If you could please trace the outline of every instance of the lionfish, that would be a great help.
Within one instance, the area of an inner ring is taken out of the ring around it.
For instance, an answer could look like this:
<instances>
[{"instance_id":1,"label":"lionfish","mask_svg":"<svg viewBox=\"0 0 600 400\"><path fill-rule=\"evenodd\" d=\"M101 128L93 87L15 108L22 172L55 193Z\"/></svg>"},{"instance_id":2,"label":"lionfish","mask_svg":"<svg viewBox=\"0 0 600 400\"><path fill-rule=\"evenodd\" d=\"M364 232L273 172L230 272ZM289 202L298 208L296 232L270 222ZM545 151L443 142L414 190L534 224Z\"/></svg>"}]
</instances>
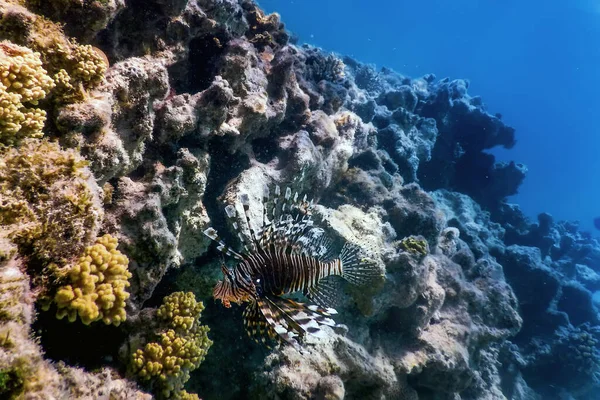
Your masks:
<instances>
[{"instance_id":1,"label":"lionfish","mask_svg":"<svg viewBox=\"0 0 600 400\"><path fill-rule=\"evenodd\" d=\"M346 242L337 256L333 254L332 241L325 236L322 229L315 227L310 214L315 202L308 202L305 195L300 201L298 193L292 194L292 190L287 188L282 198L280 186L275 186L270 215L267 209L269 202L269 191L265 190L262 200L262 228L256 232L251 226L249 212L249 198L246 193L240 196L249 238L244 236L236 219L236 208L232 205L225 206L225 212L241 243L243 251L235 251L222 240L212 226L203 233L218 244L218 250L235 259L238 264L231 270L223 262L221 266L224 277L214 288L213 297L229 309L232 301L238 304L248 303L243 313L245 327L250 337L265 343L267 338L298 347L307 333L323 337L322 325L337 326L331 316L338 313L333 307L337 301L339 290L339 277L355 285L363 285L380 276L380 271L372 260L364 256L364 251L356 245ZM284 296L301 291L313 304L300 303Z\"/></svg>"}]
</instances>

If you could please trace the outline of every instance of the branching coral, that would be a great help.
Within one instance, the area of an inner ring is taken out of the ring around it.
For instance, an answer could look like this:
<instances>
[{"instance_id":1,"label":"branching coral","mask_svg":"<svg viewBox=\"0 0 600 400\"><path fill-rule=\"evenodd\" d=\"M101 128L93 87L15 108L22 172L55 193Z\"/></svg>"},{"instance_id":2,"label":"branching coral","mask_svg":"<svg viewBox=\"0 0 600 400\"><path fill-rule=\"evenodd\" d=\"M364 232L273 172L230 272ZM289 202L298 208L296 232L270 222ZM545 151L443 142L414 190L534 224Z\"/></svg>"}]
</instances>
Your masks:
<instances>
[{"instance_id":1,"label":"branching coral","mask_svg":"<svg viewBox=\"0 0 600 400\"><path fill-rule=\"evenodd\" d=\"M201 302L197 302L193 293L176 292L164 298L163 304L157 311L157 315L166 329L158 333L158 341L147 343L143 349L139 349L132 355L131 366L134 373L143 380L151 380L157 387L164 398L186 399L195 398L183 390L184 383L190 378L189 373L200 365L212 343L207 337L208 327L200 325L199 318L204 307Z\"/></svg>"},{"instance_id":2,"label":"branching coral","mask_svg":"<svg viewBox=\"0 0 600 400\"><path fill-rule=\"evenodd\" d=\"M0 144L14 144L23 138L28 137L40 138L43 134L42 130L46 119L46 112L33 106L37 105L39 100L43 99L55 85L54 81L49 77L42 65L39 53L35 53L26 47L22 47L3 40L0 44Z\"/></svg>"},{"instance_id":3,"label":"branching coral","mask_svg":"<svg viewBox=\"0 0 600 400\"><path fill-rule=\"evenodd\" d=\"M3 233L18 245L21 254L44 265L51 263L64 263L74 255L82 254L84 248L93 242L103 216L103 213L97 187L86 167L87 163L75 150L63 150L58 144L43 140L27 139L17 148L7 148L0 152L0 224Z\"/></svg>"},{"instance_id":4,"label":"branching coral","mask_svg":"<svg viewBox=\"0 0 600 400\"><path fill-rule=\"evenodd\" d=\"M117 250L118 240L107 234L97 240L96 244L87 248L84 254L75 265L70 268L67 273L70 280L70 284L60 287L57 292L54 299L58 307L57 318L61 319L67 315L70 322L75 321L78 315L85 325L98 320L102 320L107 324L118 325L126 319L125 302L129 297L127 289L130 285L128 281L132 276L128 269L128 258Z\"/></svg>"},{"instance_id":5,"label":"branching coral","mask_svg":"<svg viewBox=\"0 0 600 400\"><path fill-rule=\"evenodd\" d=\"M316 83L325 80L333 82L339 82L345 78L345 69L346 67L343 61L339 58L332 54L326 55L317 50L313 50L306 59L307 76Z\"/></svg>"}]
</instances>

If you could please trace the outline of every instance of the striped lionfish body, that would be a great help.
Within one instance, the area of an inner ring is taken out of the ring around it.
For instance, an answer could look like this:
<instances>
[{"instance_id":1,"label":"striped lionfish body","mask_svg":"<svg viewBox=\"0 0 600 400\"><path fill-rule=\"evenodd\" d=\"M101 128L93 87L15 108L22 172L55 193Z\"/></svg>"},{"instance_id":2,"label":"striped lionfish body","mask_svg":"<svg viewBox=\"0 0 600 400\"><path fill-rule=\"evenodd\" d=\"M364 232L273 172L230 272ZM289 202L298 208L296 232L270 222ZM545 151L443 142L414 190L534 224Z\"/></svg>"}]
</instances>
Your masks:
<instances>
[{"instance_id":1,"label":"striped lionfish body","mask_svg":"<svg viewBox=\"0 0 600 400\"><path fill-rule=\"evenodd\" d=\"M229 269L223 262L222 267L224 278L215 285L213 296L229 308L232 302L249 303L244 311L244 320L248 333L255 338L280 340L297 346L306 334L322 335L321 325L335 326L335 322L330 317L337 312L331 307L336 303L340 277L359 286L381 275L375 264L360 256L361 248L346 242L338 256L332 253L331 243L325 236L322 229L314 227L310 214L313 204L306 201L306 196L302 200L288 188L282 198L280 188L276 185L271 212L266 209L270 198L267 191L263 196L263 218L261 231L255 232L251 227L249 215L249 199L247 195L241 195L246 227L249 231L250 240L245 239L236 220L236 209L229 204L225 210L243 246L243 251L237 252L226 245L219 237L215 229L209 227L204 233L219 244L218 250L236 259L238 263L235 268ZM301 291L314 305L300 303L282 296Z\"/></svg>"}]
</instances>

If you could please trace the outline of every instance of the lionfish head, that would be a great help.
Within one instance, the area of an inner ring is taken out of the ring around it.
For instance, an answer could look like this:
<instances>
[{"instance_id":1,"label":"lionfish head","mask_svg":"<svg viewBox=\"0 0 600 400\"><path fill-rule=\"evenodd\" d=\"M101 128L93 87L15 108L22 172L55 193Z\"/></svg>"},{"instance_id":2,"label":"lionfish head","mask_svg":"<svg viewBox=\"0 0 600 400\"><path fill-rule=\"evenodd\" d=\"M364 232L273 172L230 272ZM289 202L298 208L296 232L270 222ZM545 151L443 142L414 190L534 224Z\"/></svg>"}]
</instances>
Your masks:
<instances>
[{"instance_id":1,"label":"lionfish head","mask_svg":"<svg viewBox=\"0 0 600 400\"><path fill-rule=\"evenodd\" d=\"M241 286L237 284L233 272L227 268L225 264L221 264L221 268L224 275L223 280L217 282L213 292L213 296L216 300L220 300L226 308L231 308L231 301L239 304L245 301L251 301L251 296L249 290L244 290Z\"/></svg>"}]
</instances>

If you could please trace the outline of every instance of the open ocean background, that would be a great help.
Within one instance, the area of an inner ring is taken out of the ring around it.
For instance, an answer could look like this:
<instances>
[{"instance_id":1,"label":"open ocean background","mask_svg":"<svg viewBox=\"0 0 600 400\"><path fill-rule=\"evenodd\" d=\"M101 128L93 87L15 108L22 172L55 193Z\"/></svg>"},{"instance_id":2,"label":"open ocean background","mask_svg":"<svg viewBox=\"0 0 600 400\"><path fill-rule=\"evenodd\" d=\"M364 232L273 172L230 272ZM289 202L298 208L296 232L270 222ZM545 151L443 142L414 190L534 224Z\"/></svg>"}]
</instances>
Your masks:
<instances>
[{"instance_id":1,"label":"open ocean background","mask_svg":"<svg viewBox=\"0 0 600 400\"><path fill-rule=\"evenodd\" d=\"M437 77L464 78L470 80L469 94L483 97L489 112L502 114L504 122L516 129L517 145L511 150L493 149L499 161L513 160L527 165L529 172L517 195L509 200L519 204L526 215L534 218L539 212L549 212L558 220L580 220L582 230L594 231L592 219L600 214L600 133L598 127L600 76L600 1L584 0L538 0L530 1L426 0L420 1L385 0L261 0L260 5L268 12L279 12L288 29L299 36L300 41L353 57L359 61L389 67L412 78L433 72Z\"/></svg>"}]
</instances>

